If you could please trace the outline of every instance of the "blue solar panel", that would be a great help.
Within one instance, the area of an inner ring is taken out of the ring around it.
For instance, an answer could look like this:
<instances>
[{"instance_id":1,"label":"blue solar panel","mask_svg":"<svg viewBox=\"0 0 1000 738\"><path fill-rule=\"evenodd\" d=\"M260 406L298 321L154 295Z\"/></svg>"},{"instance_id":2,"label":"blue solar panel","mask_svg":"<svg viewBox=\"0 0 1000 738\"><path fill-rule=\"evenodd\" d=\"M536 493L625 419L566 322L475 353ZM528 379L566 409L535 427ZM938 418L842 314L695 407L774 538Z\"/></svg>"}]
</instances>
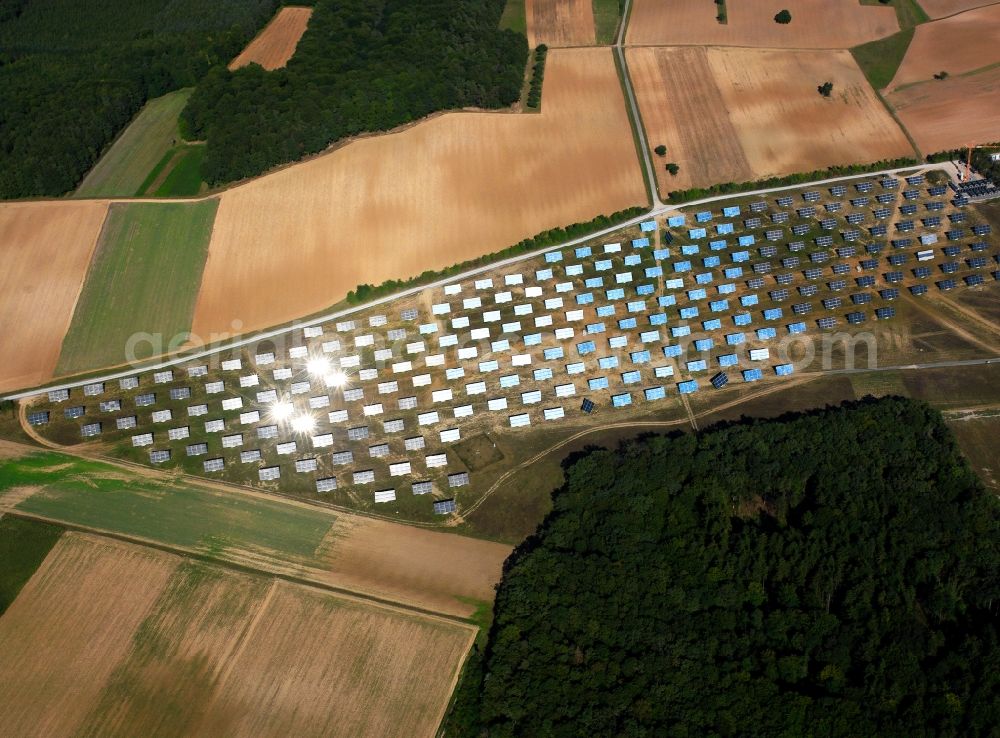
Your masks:
<instances>
[{"instance_id":1,"label":"blue solar panel","mask_svg":"<svg viewBox=\"0 0 1000 738\"><path fill-rule=\"evenodd\" d=\"M803 322L798 322L787 325L787 329L790 334L795 334L804 333L806 330L806 324Z\"/></svg>"},{"instance_id":2,"label":"blue solar panel","mask_svg":"<svg viewBox=\"0 0 1000 738\"><path fill-rule=\"evenodd\" d=\"M695 214L695 219L697 223L702 223L710 221L713 217L711 211L700 211Z\"/></svg>"},{"instance_id":3,"label":"blue solar panel","mask_svg":"<svg viewBox=\"0 0 1000 738\"><path fill-rule=\"evenodd\" d=\"M677 227L682 226L685 222L686 216L682 215L669 216L667 220L667 225L670 227Z\"/></svg>"},{"instance_id":4,"label":"blue solar panel","mask_svg":"<svg viewBox=\"0 0 1000 738\"><path fill-rule=\"evenodd\" d=\"M783 310L780 308L771 308L763 310L763 315L765 320L775 320L780 319L783 315Z\"/></svg>"},{"instance_id":5,"label":"blue solar panel","mask_svg":"<svg viewBox=\"0 0 1000 738\"><path fill-rule=\"evenodd\" d=\"M691 262L686 260L684 261L675 262L673 265L674 272L678 272L677 273L690 271L691 267Z\"/></svg>"},{"instance_id":6,"label":"blue solar panel","mask_svg":"<svg viewBox=\"0 0 1000 738\"><path fill-rule=\"evenodd\" d=\"M659 386L645 389L644 392L644 396L645 400L650 401L666 398L665 387Z\"/></svg>"},{"instance_id":7,"label":"blue solar panel","mask_svg":"<svg viewBox=\"0 0 1000 738\"><path fill-rule=\"evenodd\" d=\"M687 372L703 371L707 369L707 361L703 359L693 360L686 363Z\"/></svg>"},{"instance_id":8,"label":"blue solar panel","mask_svg":"<svg viewBox=\"0 0 1000 738\"><path fill-rule=\"evenodd\" d=\"M742 376L745 382L750 382L760 380L762 377L762 373L761 369L757 368L747 369L742 371Z\"/></svg>"},{"instance_id":9,"label":"blue solar panel","mask_svg":"<svg viewBox=\"0 0 1000 738\"><path fill-rule=\"evenodd\" d=\"M711 350L714 346L714 341L710 338L705 338L694 341L694 346L697 351L707 351Z\"/></svg>"},{"instance_id":10,"label":"blue solar panel","mask_svg":"<svg viewBox=\"0 0 1000 738\"><path fill-rule=\"evenodd\" d=\"M595 345L593 341L585 341L577 344L577 350L580 356L585 355L591 353L595 351Z\"/></svg>"},{"instance_id":11,"label":"blue solar panel","mask_svg":"<svg viewBox=\"0 0 1000 738\"><path fill-rule=\"evenodd\" d=\"M655 231L657 226L655 220L648 220L640 223L640 230L643 232L650 232Z\"/></svg>"},{"instance_id":12,"label":"blue solar panel","mask_svg":"<svg viewBox=\"0 0 1000 738\"><path fill-rule=\"evenodd\" d=\"M719 251L724 250L728 247L727 240L714 240L709 243L710 250L715 251Z\"/></svg>"},{"instance_id":13,"label":"blue solar panel","mask_svg":"<svg viewBox=\"0 0 1000 738\"><path fill-rule=\"evenodd\" d=\"M734 225L731 223L721 223L716 226L716 231L718 235L722 235L731 234L734 232Z\"/></svg>"},{"instance_id":14,"label":"blue solar panel","mask_svg":"<svg viewBox=\"0 0 1000 738\"><path fill-rule=\"evenodd\" d=\"M733 321L736 326L743 326L750 325L752 321L752 316L748 313L737 313L732 316Z\"/></svg>"},{"instance_id":15,"label":"blue solar panel","mask_svg":"<svg viewBox=\"0 0 1000 738\"><path fill-rule=\"evenodd\" d=\"M702 288L697 288L699 289L688 290L687 295L689 300L697 300L704 299L708 296L706 290Z\"/></svg>"},{"instance_id":16,"label":"blue solar panel","mask_svg":"<svg viewBox=\"0 0 1000 738\"><path fill-rule=\"evenodd\" d=\"M728 300L716 300L709 303L710 310L713 312L723 312L729 309L729 304Z\"/></svg>"},{"instance_id":17,"label":"blue solar panel","mask_svg":"<svg viewBox=\"0 0 1000 738\"><path fill-rule=\"evenodd\" d=\"M757 294L751 294L749 295L745 295L740 297L740 304L745 307L747 307L755 305L759 302Z\"/></svg>"},{"instance_id":18,"label":"blue solar panel","mask_svg":"<svg viewBox=\"0 0 1000 738\"><path fill-rule=\"evenodd\" d=\"M657 265L658 266L647 267L644 271L644 276L647 278L654 278L659 277L663 275L663 271L662 267Z\"/></svg>"},{"instance_id":19,"label":"blue solar panel","mask_svg":"<svg viewBox=\"0 0 1000 738\"><path fill-rule=\"evenodd\" d=\"M676 297L673 295L666 295L658 297L657 302L660 307L668 307L676 305Z\"/></svg>"},{"instance_id":20,"label":"blue solar panel","mask_svg":"<svg viewBox=\"0 0 1000 738\"><path fill-rule=\"evenodd\" d=\"M667 322L667 317L665 313L654 313L649 315L649 324L653 326L665 325Z\"/></svg>"},{"instance_id":21,"label":"blue solar panel","mask_svg":"<svg viewBox=\"0 0 1000 738\"><path fill-rule=\"evenodd\" d=\"M698 308L693 306L680 307L679 314L682 319L690 319L694 318L698 316L699 312Z\"/></svg>"},{"instance_id":22,"label":"blue solar panel","mask_svg":"<svg viewBox=\"0 0 1000 738\"><path fill-rule=\"evenodd\" d=\"M746 338L744 333L732 333L726 335L726 341L728 345L739 345L745 343L745 338Z\"/></svg>"},{"instance_id":23,"label":"blue solar panel","mask_svg":"<svg viewBox=\"0 0 1000 738\"><path fill-rule=\"evenodd\" d=\"M590 246L583 246L575 248L575 252L576 258L584 258L592 256L592 250Z\"/></svg>"},{"instance_id":24,"label":"blue solar panel","mask_svg":"<svg viewBox=\"0 0 1000 738\"><path fill-rule=\"evenodd\" d=\"M698 389L698 383L694 380L688 380L677 384L677 387L680 394L688 394L696 392Z\"/></svg>"},{"instance_id":25,"label":"blue solar panel","mask_svg":"<svg viewBox=\"0 0 1000 738\"><path fill-rule=\"evenodd\" d=\"M707 237L707 230L704 228L693 228L688 230L688 237L692 239L699 239Z\"/></svg>"},{"instance_id":26,"label":"blue solar panel","mask_svg":"<svg viewBox=\"0 0 1000 738\"><path fill-rule=\"evenodd\" d=\"M551 263L558 262L562 260L562 252L557 251L553 252L547 252L545 255L545 262Z\"/></svg>"},{"instance_id":27,"label":"blue solar panel","mask_svg":"<svg viewBox=\"0 0 1000 738\"><path fill-rule=\"evenodd\" d=\"M673 326L670 328L672 337L680 337L690 335L690 326L686 325L680 325L676 326Z\"/></svg>"},{"instance_id":28,"label":"blue solar panel","mask_svg":"<svg viewBox=\"0 0 1000 738\"><path fill-rule=\"evenodd\" d=\"M637 370L622 372L621 376L623 384L632 384L637 383L641 381L641 372Z\"/></svg>"},{"instance_id":29,"label":"blue solar panel","mask_svg":"<svg viewBox=\"0 0 1000 738\"><path fill-rule=\"evenodd\" d=\"M555 360L560 359L564 357L564 352L562 347L553 347L544 349L543 353L545 360Z\"/></svg>"},{"instance_id":30,"label":"blue solar panel","mask_svg":"<svg viewBox=\"0 0 1000 738\"><path fill-rule=\"evenodd\" d=\"M624 298L625 294L623 288L614 288L606 290L606 299L611 300L619 300Z\"/></svg>"},{"instance_id":31,"label":"blue solar panel","mask_svg":"<svg viewBox=\"0 0 1000 738\"><path fill-rule=\"evenodd\" d=\"M758 328L756 331L757 338L760 340L768 340L772 339L776 337L776 329L772 327L766 327L762 328Z\"/></svg>"},{"instance_id":32,"label":"blue solar panel","mask_svg":"<svg viewBox=\"0 0 1000 738\"><path fill-rule=\"evenodd\" d=\"M636 286L636 294L639 296L647 296L652 295L655 291L655 286L652 284L644 284Z\"/></svg>"},{"instance_id":33,"label":"blue solar panel","mask_svg":"<svg viewBox=\"0 0 1000 738\"><path fill-rule=\"evenodd\" d=\"M678 345L665 345L662 350L665 357L670 358L675 358L680 356L682 352L682 348Z\"/></svg>"},{"instance_id":34,"label":"blue solar panel","mask_svg":"<svg viewBox=\"0 0 1000 738\"><path fill-rule=\"evenodd\" d=\"M645 238L634 239L630 242L633 248L643 248L648 247L650 243L649 239L644 237Z\"/></svg>"},{"instance_id":35,"label":"blue solar panel","mask_svg":"<svg viewBox=\"0 0 1000 738\"><path fill-rule=\"evenodd\" d=\"M731 294L735 293L736 289L736 285L732 283L725 283L717 286L717 291L720 295L723 294Z\"/></svg>"},{"instance_id":36,"label":"blue solar panel","mask_svg":"<svg viewBox=\"0 0 1000 738\"><path fill-rule=\"evenodd\" d=\"M703 330L707 331L712 330L716 330L721 328L721 319L717 318L711 318L713 319L706 320L702 322Z\"/></svg>"},{"instance_id":37,"label":"blue solar panel","mask_svg":"<svg viewBox=\"0 0 1000 738\"><path fill-rule=\"evenodd\" d=\"M724 274L727 279L732 279L739 278L743 273L743 267L735 266L733 267L728 267L724 269Z\"/></svg>"},{"instance_id":38,"label":"blue solar panel","mask_svg":"<svg viewBox=\"0 0 1000 738\"><path fill-rule=\"evenodd\" d=\"M585 280L585 287L589 289L598 288L603 287L603 277L592 277Z\"/></svg>"},{"instance_id":39,"label":"blue solar panel","mask_svg":"<svg viewBox=\"0 0 1000 738\"><path fill-rule=\"evenodd\" d=\"M636 254L630 254L625 256L624 261L624 266L638 266L641 262L641 257Z\"/></svg>"},{"instance_id":40,"label":"blue solar panel","mask_svg":"<svg viewBox=\"0 0 1000 738\"><path fill-rule=\"evenodd\" d=\"M728 206L723 208L722 212L724 217L735 217L740 215L741 211L739 206Z\"/></svg>"},{"instance_id":41,"label":"blue solar panel","mask_svg":"<svg viewBox=\"0 0 1000 738\"><path fill-rule=\"evenodd\" d=\"M608 377L596 377L588 380L588 386L591 391L595 391L609 388Z\"/></svg>"},{"instance_id":42,"label":"blue solar panel","mask_svg":"<svg viewBox=\"0 0 1000 738\"><path fill-rule=\"evenodd\" d=\"M695 275L695 282L700 285L710 284L714 279L714 275L710 272L706 272Z\"/></svg>"},{"instance_id":43,"label":"blue solar panel","mask_svg":"<svg viewBox=\"0 0 1000 738\"><path fill-rule=\"evenodd\" d=\"M707 268L711 268L720 266L721 260L718 255L713 255L711 256L707 256L702 259L703 266Z\"/></svg>"},{"instance_id":44,"label":"blue solar panel","mask_svg":"<svg viewBox=\"0 0 1000 738\"><path fill-rule=\"evenodd\" d=\"M726 367L735 366L739 364L737 353L720 355L717 360L720 367Z\"/></svg>"},{"instance_id":45,"label":"blue solar panel","mask_svg":"<svg viewBox=\"0 0 1000 738\"><path fill-rule=\"evenodd\" d=\"M738 239L738 243L740 247L746 247L755 244L755 237L752 235L741 235Z\"/></svg>"}]
</instances>

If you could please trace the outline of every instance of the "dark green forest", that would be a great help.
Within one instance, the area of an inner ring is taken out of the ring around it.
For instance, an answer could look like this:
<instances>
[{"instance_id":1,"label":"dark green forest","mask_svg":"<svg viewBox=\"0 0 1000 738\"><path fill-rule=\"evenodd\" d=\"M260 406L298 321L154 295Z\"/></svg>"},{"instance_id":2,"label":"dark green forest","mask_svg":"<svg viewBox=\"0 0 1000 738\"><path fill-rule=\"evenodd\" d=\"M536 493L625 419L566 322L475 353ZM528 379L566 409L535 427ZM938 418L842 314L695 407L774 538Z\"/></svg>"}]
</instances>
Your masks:
<instances>
[{"instance_id":1,"label":"dark green forest","mask_svg":"<svg viewBox=\"0 0 1000 738\"><path fill-rule=\"evenodd\" d=\"M104 0L0 0L0 197L57 196L73 190L102 153L148 99L182 87L195 85L213 66L225 65L275 12L278 0Z\"/></svg>"},{"instance_id":2,"label":"dark green forest","mask_svg":"<svg viewBox=\"0 0 1000 738\"><path fill-rule=\"evenodd\" d=\"M320 151L337 140L363 132L386 130L418 119L436 111L469 106L495 108L512 104L519 98L528 54L525 36L497 28L505 0L318 0L308 27L286 68L267 73L255 64L233 72L216 66L196 89L182 115L182 126L187 136L208 141L204 176L215 185L259 174L273 167Z\"/></svg>"},{"instance_id":3,"label":"dark green forest","mask_svg":"<svg viewBox=\"0 0 1000 738\"><path fill-rule=\"evenodd\" d=\"M940 415L925 405L898 398L865 401L777 420L740 422L693 435L646 437L614 450L593 450L567 464L565 485L554 494L554 508L535 535L518 548L506 564L485 649L472 655L449 718L448 736L994 736L1000 723L1000 515L996 498L986 492L960 454Z\"/></svg>"}]
</instances>

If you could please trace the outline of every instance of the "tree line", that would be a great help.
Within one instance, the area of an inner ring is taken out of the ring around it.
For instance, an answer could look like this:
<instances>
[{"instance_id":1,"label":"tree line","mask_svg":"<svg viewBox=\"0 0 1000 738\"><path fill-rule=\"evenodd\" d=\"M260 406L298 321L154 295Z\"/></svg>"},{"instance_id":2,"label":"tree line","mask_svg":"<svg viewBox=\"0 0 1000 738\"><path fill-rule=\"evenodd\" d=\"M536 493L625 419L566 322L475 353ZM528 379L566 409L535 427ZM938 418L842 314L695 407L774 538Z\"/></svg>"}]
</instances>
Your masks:
<instances>
[{"instance_id":1,"label":"tree line","mask_svg":"<svg viewBox=\"0 0 1000 738\"><path fill-rule=\"evenodd\" d=\"M62 195L74 189L104 151L148 99L182 87L195 85L211 67L226 64L274 13L278 0L220 0L211 4L193 0L176 0L166 3L147 0L82 0L72 3L54 3L41 0L5 0L0 6L0 198Z\"/></svg>"},{"instance_id":2,"label":"tree line","mask_svg":"<svg viewBox=\"0 0 1000 738\"><path fill-rule=\"evenodd\" d=\"M993 736L1000 721L1000 509L965 462L940 414L921 403L899 398L863 401L773 420L742 420L701 433L643 437L612 451L594 448L566 463L566 479L538 533L517 548L505 565L486 646L472 655L447 720L447 735L564 737L644 736Z\"/></svg>"},{"instance_id":3,"label":"tree line","mask_svg":"<svg viewBox=\"0 0 1000 738\"><path fill-rule=\"evenodd\" d=\"M496 108L511 105L519 98L528 51L525 36L497 28L505 0L318 0L308 27L287 67L267 73L255 64L232 72L221 66L211 69L194 92L180 118L185 136L208 140L204 174L210 183L218 184L257 175L279 164L322 151L332 143L363 132L387 130L441 110L468 107Z\"/></svg>"}]
</instances>

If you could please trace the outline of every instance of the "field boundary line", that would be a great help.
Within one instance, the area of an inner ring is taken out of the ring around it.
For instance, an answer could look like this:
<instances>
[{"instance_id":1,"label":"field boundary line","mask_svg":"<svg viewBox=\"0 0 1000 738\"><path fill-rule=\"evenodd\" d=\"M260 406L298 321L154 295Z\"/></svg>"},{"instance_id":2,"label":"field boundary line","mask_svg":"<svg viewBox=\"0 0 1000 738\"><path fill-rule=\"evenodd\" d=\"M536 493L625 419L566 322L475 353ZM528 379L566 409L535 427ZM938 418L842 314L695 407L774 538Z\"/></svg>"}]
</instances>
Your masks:
<instances>
[{"instance_id":1,"label":"field boundary line","mask_svg":"<svg viewBox=\"0 0 1000 738\"><path fill-rule=\"evenodd\" d=\"M192 548L168 543L126 533L76 523L15 508L4 512L8 516L48 523L61 527L69 531L93 535L161 551L204 563L243 573L267 577L329 593L359 603L377 606L405 614L415 614L465 626L476 632L479 628L468 618L434 610L405 602L371 594L300 575L243 563L229 559L219 558Z\"/></svg>"}]
</instances>

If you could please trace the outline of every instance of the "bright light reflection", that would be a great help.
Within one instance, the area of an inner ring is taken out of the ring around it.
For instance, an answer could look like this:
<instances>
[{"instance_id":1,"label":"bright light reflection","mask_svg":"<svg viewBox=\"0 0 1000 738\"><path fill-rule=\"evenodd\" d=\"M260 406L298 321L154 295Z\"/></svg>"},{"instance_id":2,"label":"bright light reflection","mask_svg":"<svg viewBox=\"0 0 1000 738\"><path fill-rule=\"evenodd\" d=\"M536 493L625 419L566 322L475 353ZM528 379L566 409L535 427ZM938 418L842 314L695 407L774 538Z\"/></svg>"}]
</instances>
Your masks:
<instances>
[{"instance_id":1,"label":"bright light reflection","mask_svg":"<svg viewBox=\"0 0 1000 738\"><path fill-rule=\"evenodd\" d=\"M321 376L327 374L330 368L330 364L329 360L323 357L317 357L308 360L306 367L310 375L317 376Z\"/></svg>"},{"instance_id":2,"label":"bright light reflection","mask_svg":"<svg viewBox=\"0 0 1000 738\"><path fill-rule=\"evenodd\" d=\"M347 382L347 376L342 372L336 371L326 375L325 381L328 387L343 387Z\"/></svg>"},{"instance_id":3,"label":"bright light reflection","mask_svg":"<svg viewBox=\"0 0 1000 738\"><path fill-rule=\"evenodd\" d=\"M291 424L293 431L300 433L307 433L312 431L315 427L316 422L312 416L306 415L299 415L292 419Z\"/></svg>"},{"instance_id":4,"label":"bright light reflection","mask_svg":"<svg viewBox=\"0 0 1000 738\"><path fill-rule=\"evenodd\" d=\"M290 417L293 411L293 406L290 402L284 401L278 401L271 405L270 412L273 418L279 421L283 421Z\"/></svg>"}]
</instances>

